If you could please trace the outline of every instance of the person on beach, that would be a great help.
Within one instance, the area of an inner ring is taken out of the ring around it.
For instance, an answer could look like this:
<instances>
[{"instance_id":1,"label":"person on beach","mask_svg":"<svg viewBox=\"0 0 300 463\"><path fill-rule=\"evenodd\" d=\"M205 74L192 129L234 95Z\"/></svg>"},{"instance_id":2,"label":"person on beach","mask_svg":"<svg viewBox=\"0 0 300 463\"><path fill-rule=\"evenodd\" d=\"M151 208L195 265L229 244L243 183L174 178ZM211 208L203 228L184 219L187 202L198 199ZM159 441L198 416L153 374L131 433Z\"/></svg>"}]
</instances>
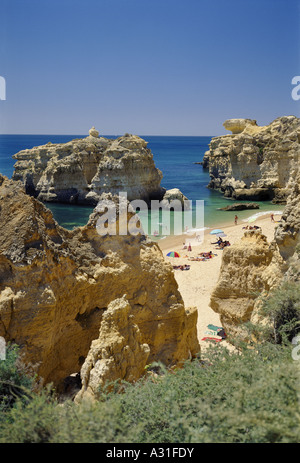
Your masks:
<instances>
[{"instance_id":1,"label":"person on beach","mask_svg":"<svg viewBox=\"0 0 300 463\"><path fill-rule=\"evenodd\" d=\"M218 246L218 250L219 249L223 250L226 246L230 246L231 245L229 241L224 241Z\"/></svg>"},{"instance_id":2,"label":"person on beach","mask_svg":"<svg viewBox=\"0 0 300 463\"><path fill-rule=\"evenodd\" d=\"M208 258L208 259L213 257L213 255L212 251L208 251L210 252L203 252L199 253L199 256L203 257Z\"/></svg>"},{"instance_id":3,"label":"person on beach","mask_svg":"<svg viewBox=\"0 0 300 463\"><path fill-rule=\"evenodd\" d=\"M261 229L261 227L255 225L253 226L248 226L248 225L244 227L241 228L248 230L254 230Z\"/></svg>"},{"instance_id":4,"label":"person on beach","mask_svg":"<svg viewBox=\"0 0 300 463\"><path fill-rule=\"evenodd\" d=\"M239 216L235 215L235 225L237 225L238 217Z\"/></svg>"},{"instance_id":5,"label":"person on beach","mask_svg":"<svg viewBox=\"0 0 300 463\"><path fill-rule=\"evenodd\" d=\"M189 242L188 251L189 252L193 251L192 250L191 244Z\"/></svg>"},{"instance_id":6,"label":"person on beach","mask_svg":"<svg viewBox=\"0 0 300 463\"><path fill-rule=\"evenodd\" d=\"M274 214L272 213L270 217L271 217L271 222L274 222Z\"/></svg>"},{"instance_id":7,"label":"person on beach","mask_svg":"<svg viewBox=\"0 0 300 463\"><path fill-rule=\"evenodd\" d=\"M215 244L220 245L223 241L221 237L219 237L217 241L217 242L212 243L210 244Z\"/></svg>"}]
</instances>

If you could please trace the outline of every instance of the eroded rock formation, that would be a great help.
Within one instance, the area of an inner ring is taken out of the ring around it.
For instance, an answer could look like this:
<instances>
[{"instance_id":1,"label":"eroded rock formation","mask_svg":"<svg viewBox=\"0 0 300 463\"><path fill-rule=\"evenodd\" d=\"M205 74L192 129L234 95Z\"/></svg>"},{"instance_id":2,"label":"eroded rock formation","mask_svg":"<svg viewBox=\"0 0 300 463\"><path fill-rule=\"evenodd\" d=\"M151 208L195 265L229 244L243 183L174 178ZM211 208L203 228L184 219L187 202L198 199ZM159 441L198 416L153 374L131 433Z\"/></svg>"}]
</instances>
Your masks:
<instances>
[{"instance_id":1,"label":"eroded rock formation","mask_svg":"<svg viewBox=\"0 0 300 463\"><path fill-rule=\"evenodd\" d=\"M184 209L186 210L190 210L190 203L187 197L183 195L183 193L177 188L172 188L174 189L167 190L164 195L163 200L162 198L161 204L164 209L168 209L169 205L170 207L173 202L174 205L178 204L179 206L178 210Z\"/></svg>"},{"instance_id":2,"label":"eroded rock formation","mask_svg":"<svg viewBox=\"0 0 300 463\"><path fill-rule=\"evenodd\" d=\"M216 137L211 140L209 153L205 154L205 163L209 165L210 182L209 187L213 189L219 189L228 197L239 200L247 200L251 201L268 200L278 203L285 203L295 184L295 176L300 159L300 119L294 116L284 116L276 119L267 126L258 126L254 120L244 119L234 119L226 121L223 126L234 133L223 136Z\"/></svg>"},{"instance_id":3,"label":"eroded rock formation","mask_svg":"<svg viewBox=\"0 0 300 463\"><path fill-rule=\"evenodd\" d=\"M161 199L166 191L160 185L162 177L161 171L155 167L151 151L147 146L147 142L138 136L126 134L116 140L99 137L99 132L93 127L86 138L73 140L63 144L54 144L50 143L21 151L12 157L17 160L12 178L23 182L28 193L43 201L96 205L102 193L119 194L120 191L125 191L129 201L136 199L142 199L149 203L150 199Z\"/></svg>"},{"instance_id":4,"label":"eroded rock formation","mask_svg":"<svg viewBox=\"0 0 300 463\"><path fill-rule=\"evenodd\" d=\"M247 119L243 119L237 118L239 119L232 119L226 120L223 124L226 130L230 130L233 134L237 134L243 132L247 125L248 126L257 126L257 124L255 120Z\"/></svg>"},{"instance_id":5,"label":"eroded rock formation","mask_svg":"<svg viewBox=\"0 0 300 463\"><path fill-rule=\"evenodd\" d=\"M261 302L261 297L268 295L270 291L278 286L285 280L300 281L300 173L295 178L294 188L288 198L288 202L283 212L280 224L276 228L273 242L269 243L264 235L258 231L247 231L241 240L229 247L224 249L218 283L211 296L211 306L213 310L220 314L221 321L229 335L245 336L245 331L242 323L249 321L256 323L264 323L259 313Z\"/></svg>"},{"instance_id":6,"label":"eroded rock formation","mask_svg":"<svg viewBox=\"0 0 300 463\"><path fill-rule=\"evenodd\" d=\"M271 276L269 272L275 250L270 245L265 236L258 231L248 231L240 241L225 249L223 253L219 281L211 296L210 304L213 310L220 314L221 322L227 333L231 335L242 334L243 330L242 325L245 322L250 321L255 307L256 299L263 293L270 290L272 286L276 284L281 277L280 269L272 267L273 273Z\"/></svg>"},{"instance_id":7,"label":"eroded rock formation","mask_svg":"<svg viewBox=\"0 0 300 463\"><path fill-rule=\"evenodd\" d=\"M142 333L145 329L145 324L152 318L144 307L137 309L130 304L126 295L111 302L103 315L98 339L93 340L87 357L81 369L82 388L76 398L77 401L87 398L97 397L101 387L120 378L131 382L141 377L145 372L146 365L154 359L149 344L145 343L145 339L149 340L149 334L156 344L160 344L164 346L160 359L165 363L171 351L174 351L176 340L180 340L181 345L191 346L189 338L194 339L194 324L197 316L193 310L185 320L181 318L179 306L178 319L169 316L165 319L159 316L151 322L153 331L152 336L147 326L148 338L144 337ZM183 352L177 351L176 363L179 364ZM192 352L197 350L195 342Z\"/></svg>"},{"instance_id":8,"label":"eroded rock formation","mask_svg":"<svg viewBox=\"0 0 300 463\"><path fill-rule=\"evenodd\" d=\"M176 364L196 354L199 350L196 327L197 309L185 309L171 266L164 261L159 247L142 235L110 236L99 236L96 227L100 214L96 210L91 215L87 225L70 231L59 226L53 218L52 214L41 202L26 194L21 183L0 176L0 336L20 345L26 361L38 366L38 374L47 382L52 382L57 386L69 374L78 372L88 355L92 341L98 339L100 330L100 348L96 355L102 359L104 346L111 361L106 363L103 374L105 378L121 374L131 380L140 374L145 362L161 361L167 365ZM88 387L88 378L84 375L84 384ZM95 370L93 370L93 387L95 384ZM89 359L94 355L94 344ZM103 378L100 370L99 385Z\"/></svg>"},{"instance_id":9,"label":"eroded rock formation","mask_svg":"<svg viewBox=\"0 0 300 463\"><path fill-rule=\"evenodd\" d=\"M235 203L222 208L221 207L220 210L229 211L250 210L248 209L259 209L259 205L255 203Z\"/></svg>"}]
</instances>

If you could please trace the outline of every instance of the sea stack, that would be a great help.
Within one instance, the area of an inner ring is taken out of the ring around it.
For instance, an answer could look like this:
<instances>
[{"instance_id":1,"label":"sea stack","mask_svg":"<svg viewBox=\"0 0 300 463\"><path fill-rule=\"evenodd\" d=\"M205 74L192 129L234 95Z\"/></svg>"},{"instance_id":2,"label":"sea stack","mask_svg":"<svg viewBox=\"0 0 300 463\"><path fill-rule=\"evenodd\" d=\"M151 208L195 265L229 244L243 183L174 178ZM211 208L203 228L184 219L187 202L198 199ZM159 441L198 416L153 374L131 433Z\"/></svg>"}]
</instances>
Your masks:
<instances>
[{"instance_id":1,"label":"sea stack","mask_svg":"<svg viewBox=\"0 0 300 463\"><path fill-rule=\"evenodd\" d=\"M295 176L300 158L300 119L294 116L284 116L276 119L267 126L258 126L256 121L251 119L230 119L224 122L224 127L233 133L227 135L212 138L206 158L206 163L209 167L210 181L209 188L221 190L225 196L238 200L258 201L271 200L275 203L285 204L288 196L295 186Z\"/></svg>"},{"instance_id":2,"label":"sea stack","mask_svg":"<svg viewBox=\"0 0 300 463\"><path fill-rule=\"evenodd\" d=\"M15 154L13 158L17 160L12 179L21 181L25 187L26 193L44 202L53 202L96 206L105 194L119 195L120 192L126 192L128 201L143 200L150 206L152 200L160 200L162 208L168 209L171 200L179 199L183 208L183 201L188 199L177 189L167 190L161 186L162 173L155 165L152 152L147 146L148 142L137 136L126 133L125 135L116 139L109 139L99 136L99 131L92 127L89 131L89 136L82 139L75 139L66 143L56 144L49 142L45 145L23 150Z\"/></svg>"},{"instance_id":3,"label":"sea stack","mask_svg":"<svg viewBox=\"0 0 300 463\"><path fill-rule=\"evenodd\" d=\"M151 150L147 148L147 142L138 136L127 134L116 139L109 139L99 136L99 131L92 127L89 131L89 136L82 139L76 139L60 144L48 144L20 151L12 157L17 160L12 178L16 180L21 180L25 187L27 193L45 202L56 202L78 204L96 205L104 192L116 195L126 190L128 200L142 199L148 203L153 199L162 199L166 189L161 187L162 173L155 166Z\"/></svg>"}]
</instances>

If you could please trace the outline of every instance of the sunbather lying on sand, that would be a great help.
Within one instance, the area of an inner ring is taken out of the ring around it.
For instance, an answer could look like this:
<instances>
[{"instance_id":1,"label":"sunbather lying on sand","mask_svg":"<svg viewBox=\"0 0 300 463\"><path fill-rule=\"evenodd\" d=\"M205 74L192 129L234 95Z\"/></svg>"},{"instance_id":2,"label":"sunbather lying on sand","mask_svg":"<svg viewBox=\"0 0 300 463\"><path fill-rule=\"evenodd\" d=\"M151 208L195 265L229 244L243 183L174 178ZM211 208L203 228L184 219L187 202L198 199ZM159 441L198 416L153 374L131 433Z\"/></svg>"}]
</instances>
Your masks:
<instances>
[{"instance_id":1,"label":"sunbather lying on sand","mask_svg":"<svg viewBox=\"0 0 300 463\"><path fill-rule=\"evenodd\" d=\"M190 265L185 264L183 265L173 266L173 269L178 270L178 269L183 270L188 270L190 269Z\"/></svg>"},{"instance_id":2,"label":"sunbather lying on sand","mask_svg":"<svg viewBox=\"0 0 300 463\"><path fill-rule=\"evenodd\" d=\"M221 245L219 244L223 243L223 241L221 237L219 237L217 241L217 242L212 243L210 244L214 244Z\"/></svg>"},{"instance_id":3,"label":"sunbather lying on sand","mask_svg":"<svg viewBox=\"0 0 300 463\"><path fill-rule=\"evenodd\" d=\"M223 249L227 246L230 246L230 242L229 241L225 241L221 243L220 244L217 249Z\"/></svg>"},{"instance_id":4,"label":"sunbather lying on sand","mask_svg":"<svg viewBox=\"0 0 300 463\"><path fill-rule=\"evenodd\" d=\"M203 252L199 253L199 256L207 258L211 258L215 255L211 252L213 251L208 251L210 252Z\"/></svg>"},{"instance_id":5,"label":"sunbather lying on sand","mask_svg":"<svg viewBox=\"0 0 300 463\"><path fill-rule=\"evenodd\" d=\"M241 228L248 230L259 229L261 229L261 227L254 225L255 226L250 226L247 225L247 226Z\"/></svg>"}]
</instances>

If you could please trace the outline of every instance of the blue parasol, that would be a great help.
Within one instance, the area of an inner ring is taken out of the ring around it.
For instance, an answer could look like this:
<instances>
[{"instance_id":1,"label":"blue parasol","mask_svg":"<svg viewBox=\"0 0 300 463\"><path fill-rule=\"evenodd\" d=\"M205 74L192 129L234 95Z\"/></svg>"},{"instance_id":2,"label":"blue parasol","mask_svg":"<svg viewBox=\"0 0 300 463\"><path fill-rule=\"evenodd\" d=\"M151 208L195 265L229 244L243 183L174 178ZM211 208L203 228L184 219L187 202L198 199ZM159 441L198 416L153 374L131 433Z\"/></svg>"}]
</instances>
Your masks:
<instances>
[{"instance_id":1,"label":"blue parasol","mask_svg":"<svg viewBox=\"0 0 300 463\"><path fill-rule=\"evenodd\" d=\"M215 229L211 231L210 234L217 234L224 233L223 230L219 229Z\"/></svg>"}]
</instances>

